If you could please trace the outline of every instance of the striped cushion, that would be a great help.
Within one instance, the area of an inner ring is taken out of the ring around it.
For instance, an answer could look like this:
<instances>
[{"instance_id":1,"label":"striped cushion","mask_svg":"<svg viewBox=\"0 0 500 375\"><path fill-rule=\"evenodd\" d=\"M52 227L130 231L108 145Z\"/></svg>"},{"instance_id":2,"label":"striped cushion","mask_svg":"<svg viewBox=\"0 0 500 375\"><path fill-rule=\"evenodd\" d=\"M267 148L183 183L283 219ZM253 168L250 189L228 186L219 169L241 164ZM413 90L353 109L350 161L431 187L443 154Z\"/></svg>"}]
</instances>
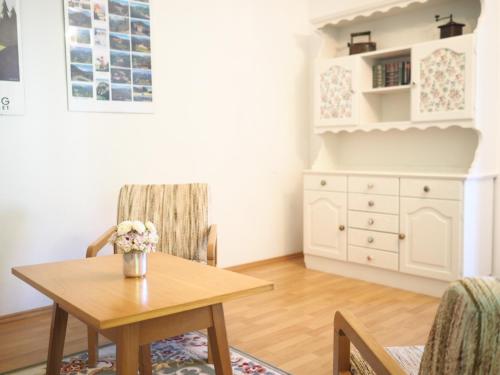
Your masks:
<instances>
[{"instance_id":1,"label":"striped cushion","mask_svg":"<svg viewBox=\"0 0 500 375\"><path fill-rule=\"evenodd\" d=\"M422 346L407 346L403 347L389 347L385 349L400 365L405 372L410 375L418 375L419 369L424 347ZM354 375L377 375L364 360L356 349L352 346L351 359L351 373Z\"/></svg>"},{"instance_id":2,"label":"striped cushion","mask_svg":"<svg viewBox=\"0 0 500 375\"><path fill-rule=\"evenodd\" d=\"M208 216L208 186L204 184L187 184L183 185L125 185L120 191L118 207L118 223L128 220L152 221L157 227L160 239L157 250L166 253L201 262L207 262Z\"/></svg>"}]
</instances>

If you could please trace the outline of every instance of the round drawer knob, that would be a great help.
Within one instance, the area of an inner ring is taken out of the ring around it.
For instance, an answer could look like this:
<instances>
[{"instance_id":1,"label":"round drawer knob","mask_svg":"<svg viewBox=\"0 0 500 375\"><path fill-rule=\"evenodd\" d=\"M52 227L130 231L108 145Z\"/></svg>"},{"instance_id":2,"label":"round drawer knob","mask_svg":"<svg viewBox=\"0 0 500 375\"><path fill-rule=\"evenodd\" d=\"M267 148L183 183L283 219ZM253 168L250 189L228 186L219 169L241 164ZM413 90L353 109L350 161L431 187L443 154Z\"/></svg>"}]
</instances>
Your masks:
<instances>
[{"instance_id":1,"label":"round drawer knob","mask_svg":"<svg viewBox=\"0 0 500 375\"><path fill-rule=\"evenodd\" d=\"M344 225L340 225L339 228L340 231L344 231L345 230L345 226Z\"/></svg>"},{"instance_id":2,"label":"round drawer knob","mask_svg":"<svg viewBox=\"0 0 500 375\"><path fill-rule=\"evenodd\" d=\"M326 186L327 184L326 180L321 180L320 185L322 186Z\"/></svg>"},{"instance_id":3,"label":"round drawer knob","mask_svg":"<svg viewBox=\"0 0 500 375\"><path fill-rule=\"evenodd\" d=\"M369 207L373 207L375 204L375 202L373 201L369 201L368 204Z\"/></svg>"},{"instance_id":4,"label":"round drawer knob","mask_svg":"<svg viewBox=\"0 0 500 375\"><path fill-rule=\"evenodd\" d=\"M368 237L367 240L367 242L371 244L372 243L374 242L374 238L372 237Z\"/></svg>"},{"instance_id":5,"label":"round drawer knob","mask_svg":"<svg viewBox=\"0 0 500 375\"><path fill-rule=\"evenodd\" d=\"M428 186L424 186L423 190L425 193L429 193L430 191L430 187Z\"/></svg>"},{"instance_id":6,"label":"round drawer knob","mask_svg":"<svg viewBox=\"0 0 500 375\"><path fill-rule=\"evenodd\" d=\"M399 233L399 239L404 240L406 237L406 235L401 233L400 235Z\"/></svg>"},{"instance_id":7,"label":"round drawer knob","mask_svg":"<svg viewBox=\"0 0 500 375\"><path fill-rule=\"evenodd\" d=\"M372 189L374 188L374 184L371 184L371 183L367 185L367 188L371 190Z\"/></svg>"},{"instance_id":8,"label":"round drawer knob","mask_svg":"<svg viewBox=\"0 0 500 375\"><path fill-rule=\"evenodd\" d=\"M368 218L368 225L373 225L374 223L374 219L370 218L369 220Z\"/></svg>"},{"instance_id":9,"label":"round drawer knob","mask_svg":"<svg viewBox=\"0 0 500 375\"><path fill-rule=\"evenodd\" d=\"M369 255L366 257L367 261L372 261L373 259L373 257Z\"/></svg>"}]
</instances>

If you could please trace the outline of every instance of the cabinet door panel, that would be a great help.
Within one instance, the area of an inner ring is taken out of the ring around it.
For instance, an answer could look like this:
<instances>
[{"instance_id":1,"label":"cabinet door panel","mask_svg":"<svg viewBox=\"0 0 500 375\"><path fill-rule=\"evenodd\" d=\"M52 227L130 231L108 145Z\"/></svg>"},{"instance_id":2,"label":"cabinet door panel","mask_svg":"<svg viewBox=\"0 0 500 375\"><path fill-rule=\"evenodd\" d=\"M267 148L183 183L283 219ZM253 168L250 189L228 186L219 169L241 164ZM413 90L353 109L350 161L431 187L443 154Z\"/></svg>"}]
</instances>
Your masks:
<instances>
[{"instance_id":1,"label":"cabinet door panel","mask_svg":"<svg viewBox=\"0 0 500 375\"><path fill-rule=\"evenodd\" d=\"M412 73L414 85L412 95L412 121L441 121L457 119L471 119L473 115L474 103L474 77L473 73L475 56L473 34L444 39L416 45L412 50Z\"/></svg>"},{"instance_id":2,"label":"cabinet door panel","mask_svg":"<svg viewBox=\"0 0 500 375\"><path fill-rule=\"evenodd\" d=\"M445 280L453 280L459 277L458 267L459 263L460 242L460 213L461 207L460 202L425 199L401 198L400 231L407 236L400 244L400 271L416 275Z\"/></svg>"},{"instance_id":3,"label":"cabinet door panel","mask_svg":"<svg viewBox=\"0 0 500 375\"><path fill-rule=\"evenodd\" d=\"M359 59L354 56L323 60L317 61L315 72L315 91L314 100L315 126L318 128L332 126L338 126L357 125L359 116L358 109L357 79L358 71L357 66Z\"/></svg>"},{"instance_id":4,"label":"cabinet door panel","mask_svg":"<svg viewBox=\"0 0 500 375\"><path fill-rule=\"evenodd\" d=\"M304 253L340 260L346 260L347 256L346 233L347 230L346 193L341 193L314 191L305 191L304 200Z\"/></svg>"}]
</instances>

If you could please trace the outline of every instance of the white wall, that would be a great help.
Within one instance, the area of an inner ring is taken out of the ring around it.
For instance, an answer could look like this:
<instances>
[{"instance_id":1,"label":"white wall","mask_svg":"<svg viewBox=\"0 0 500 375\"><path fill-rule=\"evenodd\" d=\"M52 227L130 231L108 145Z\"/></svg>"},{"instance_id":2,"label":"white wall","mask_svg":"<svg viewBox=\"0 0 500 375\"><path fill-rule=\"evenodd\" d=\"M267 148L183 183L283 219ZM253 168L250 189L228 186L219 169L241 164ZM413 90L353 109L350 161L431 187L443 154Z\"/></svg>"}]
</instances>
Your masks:
<instances>
[{"instance_id":1,"label":"white wall","mask_svg":"<svg viewBox=\"0 0 500 375\"><path fill-rule=\"evenodd\" d=\"M310 31L307 0L217 0L211 1L153 0L153 55L156 110L154 115L71 113L66 110L66 96L62 0L22 1L22 28L26 90L26 115L21 117L0 117L0 315L44 305L50 302L10 274L12 266L83 257L87 244L115 221L116 200L119 187L126 183L174 183L195 181L208 182L211 188L211 217L219 226L219 246L220 266L234 265L282 255L302 250L301 172L308 164L308 40Z\"/></svg>"}]
</instances>

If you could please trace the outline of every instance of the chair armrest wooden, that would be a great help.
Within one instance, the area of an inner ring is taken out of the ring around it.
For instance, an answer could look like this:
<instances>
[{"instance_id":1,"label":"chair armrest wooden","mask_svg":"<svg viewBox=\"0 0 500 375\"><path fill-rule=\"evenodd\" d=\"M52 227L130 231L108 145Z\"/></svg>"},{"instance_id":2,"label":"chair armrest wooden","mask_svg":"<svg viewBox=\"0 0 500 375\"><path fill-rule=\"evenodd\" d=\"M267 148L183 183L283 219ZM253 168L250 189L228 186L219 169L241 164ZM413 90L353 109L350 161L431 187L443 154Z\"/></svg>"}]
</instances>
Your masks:
<instances>
[{"instance_id":1,"label":"chair armrest wooden","mask_svg":"<svg viewBox=\"0 0 500 375\"><path fill-rule=\"evenodd\" d=\"M95 257L100 250L108 243L111 237L116 231L116 226L114 226L109 229L96 240L91 244L88 246L86 256L87 258L94 257Z\"/></svg>"},{"instance_id":2,"label":"chair armrest wooden","mask_svg":"<svg viewBox=\"0 0 500 375\"><path fill-rule=\"evenodd\" d=\"M334 321L334 375L341 374L350 374L350 342L354 345L364 359L371 367L377 375L406 375L405 371L398 364L373 337L362 323L350 313L346 312L336 311Z\"/></svg>"},{"instance_id":3,"label":"chair armrest wooden","mask_svg":"<svg viewBox=\"0 0 500 375\"><path fill-rule=\"evenodd\" d=\"M207 250L207 261L208 265L215 266L213 267L217 266L217 226L215 225L211 225L209 229L208 237Z\"/></svg>"}]
</instances>

